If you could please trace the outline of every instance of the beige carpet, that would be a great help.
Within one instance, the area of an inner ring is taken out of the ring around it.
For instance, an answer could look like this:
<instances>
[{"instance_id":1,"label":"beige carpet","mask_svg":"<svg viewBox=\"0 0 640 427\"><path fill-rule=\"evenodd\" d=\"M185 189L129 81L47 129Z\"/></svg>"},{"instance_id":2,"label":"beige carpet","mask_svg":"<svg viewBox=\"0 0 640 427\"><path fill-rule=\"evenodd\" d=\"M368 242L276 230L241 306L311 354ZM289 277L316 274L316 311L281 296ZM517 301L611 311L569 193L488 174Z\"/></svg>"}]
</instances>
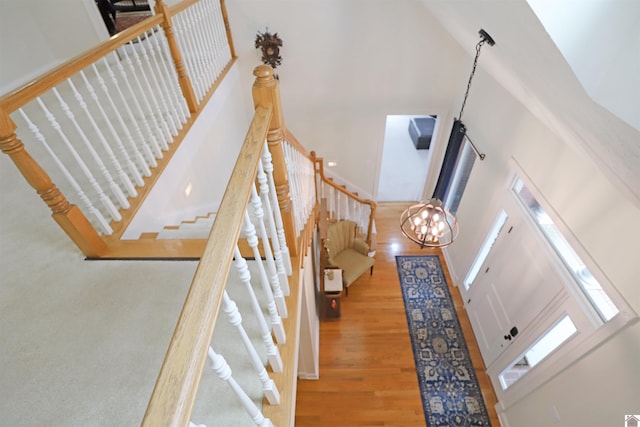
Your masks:
<instances>
[{"instance_id":1,"label":"beige carpet","mask_svg":"<svg viewBox=\"0 0 640 427\"><path fill-rule=\"evenodd\" d=\"M140 423L197 262L189 261L86 261L51 218L47 207L27 184L6 155L0 156L0 272L0 426L134 426ZM215 413L222 411L211 405L217 403L226 408L237 403L225 384L209 380L211 376L208 372L201 388L204 394L197 405L198 414L207 406ZM259 404L259 383L254 375L246 384ZM234 425L231 421L211 421L201 414L193 421L210 425ZM241 372L240 366L248 363L231 354L230 359L235 374ZM222 325L214 334L221 343L229 341ZM244 321L251 324L251 315L243 314ZM228 401L220 399L220 395L228 397Z\"/></svg>"}]
</instances>

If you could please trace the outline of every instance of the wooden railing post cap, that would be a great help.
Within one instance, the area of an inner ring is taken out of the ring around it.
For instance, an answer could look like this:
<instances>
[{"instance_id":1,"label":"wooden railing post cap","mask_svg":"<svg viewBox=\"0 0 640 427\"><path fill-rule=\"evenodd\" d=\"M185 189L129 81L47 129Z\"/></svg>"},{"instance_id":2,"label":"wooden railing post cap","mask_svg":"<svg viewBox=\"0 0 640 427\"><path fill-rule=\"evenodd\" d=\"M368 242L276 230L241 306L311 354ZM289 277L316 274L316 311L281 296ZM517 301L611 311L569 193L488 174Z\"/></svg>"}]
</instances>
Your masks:
<instances>
[{"instance_id":1,"label":"wooden railing post cap","mask_svg":"<svg viewBox=\"0 0 640 427\"><path fill-rule=\"evenodd\" d=\"M275 81L273 68L266 64L262 64L254 67L253 73L257 80L258 81L266 83L268 81Z\"/></svg>"}]
</instances>

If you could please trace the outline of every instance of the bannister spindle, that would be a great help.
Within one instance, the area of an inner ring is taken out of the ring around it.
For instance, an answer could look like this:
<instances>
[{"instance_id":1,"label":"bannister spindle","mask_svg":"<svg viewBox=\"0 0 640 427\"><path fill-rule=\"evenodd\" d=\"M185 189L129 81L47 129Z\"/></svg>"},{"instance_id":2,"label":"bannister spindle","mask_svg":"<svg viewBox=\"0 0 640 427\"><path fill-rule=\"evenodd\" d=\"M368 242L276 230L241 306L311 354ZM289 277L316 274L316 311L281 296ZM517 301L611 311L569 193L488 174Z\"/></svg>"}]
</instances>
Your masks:
<instances>
[{"instance_id":1,"label":"bannister spindle","mask_svg":"<svg viewBox=\"0 0 640 427\"><path fill-rule=\"evenodd\" d=\"M132 123L134 130L139 139L139 143L142 149L148 166L155 167L157 166L156 158L152 152L150 147L155 147L154 151L160 153L154 138L156 138L147 120L144 120L145 114L140 103L135 95L137 93L133 88L127 73L122 63L119 59L116 63L116 67L121 79L125 84L127 93L134 94L131 100L127 99L123 91L119 90L118 79L104 57L102 61L107 68L108 72L113 84L118 88L118 93L120 97L120 104L123 105L128 114L129 123ZM144 125L145 133L144 136L139 124L139 120ZM129 102L136 110L138 116L135 115L129 106Z\"/></svg>"},{"instance_id":2,"label":"bannister spindle","mask_svg":"<svg viewBox=\"0 0 640 427\"><path fill-rule=\"evenodd\" d=\"M206 86L207 91L212 86L216 78L215 68L212 58L213 51L206 44L204 40L204 35L205 29L203 25L203 17L201 8L199 7L200 3L195 4L186 11L188 13L191 24L192 31L191 32L193 37L198 59L201 64L203 71L203 77L206 81Z\"/></svg>"},{"instance_id":3,"label":"bannister spindle","mask_svg":"<svg viewBox=\"0 0 640 427\"><path fill-rule=\"evenodd\" d=\"M99 111L101 116L111 135L112 139L117 147L119 153L124 160L126 166L135 182L139 185L143 185L142 177L132 161L113 125L92 85L83 70L80 74L85 84L86 88ZM117 171L122 185L126 189L129 196L133 197L137 196L137 192L130 178L124 171L114 153L111 149L103 133L91 115L87 110L87 117L91 122L103 145L109 156L112 160L112 164ZM110 96L108 101L112 103Z\"/></svg>"},{"instance_id":4,"label":"bannister spindle","mask_svg":"<svg viewBox=\"0 0 640 427\"><path fill-rule=\"evenodd\" d=\"M271 244L277 272L281 287L284 295L287 297L290 293L287 274L284 267L280 250L280 246L275 225L274 215L269 195L269 186L267 182L267 176L265 173L261 162L259 162L257 176L263 208L268 217L268 233L271 238Z\"/></svg>"},{"instance_id":5,"label":"bannister spindle","mask_svg":"<svg viewBox=\"0 0 640 427\"><path fill-rule=\"evenodd\" d=\"M152 63L152 59L146 47L148 41L151 52L152 43L147 39L150 37L148 33L145 33L145 38L137 37L138 42L137 45L142 52L142 58L136 56L137 63L140 70L145 70L144 74L147 78L145 79L146 83L146 88L150 91L152 100L158 117L163 127L166 141L161 148L168 149L168 143L178 134L177 127L170 109L166 101L167 94L164 88L159 83L157 74L159 70L157 62ZM144 60L144 65L146 65L146 70L143 66L142 60Z\"/></svg>"},{"instance_id":6,"label":"bannister spindle","mask_svg":"<svg viewBox=\"0 0 640 427\"><path fill-rule=\"evenodd\" d=\"M154 46L154 51L157 55L159 61L162 66L163 74L166 78L168 87L167 90L169 92L173 106L172 110L179 118L179 122L183 124L186 123L189 112L178 82L178 77L174 68L169 65L168 64L167 54L170 58L170 54L167 42L163 32L157 32L152 39Z\"/></svg>"},{"instance_id":7,"label":"bannister spindle","mask_svg":"<svg viewBox=\"0 0 640 427\"><path fill-rule=\"evenodd\" d=\"M269 419L264 417L262 413L240 386L232 376L232 371L224 357L214 351L213 348L209 347L208 356L212 366L212 368L219 378L227 383L240 400L245 409L251 417L256 425L263 427L273 427L273 425Z\"/></svg>"},{"instance_id":8,"label":"bannister spindle","mask_svg":"<svg viewBox=\"0 0 640 427\"><path fill-rule=\"evenodd\" d=\"M285 231L283 225L282 215L278 205L278 197L276 193L276 189L273 174L273 168L272 157L269 151L268 145L265 140L262 155L262 162L264 170L267 175L269 187L269 195L273 206L275 225L278 240L286 273L288 275L292 275L292 267L290 255L286 240Z\"/></svg>"},{"instance_id":9,"label":"bannister spindle","mask_svg":"<svg viewBox=\"0 0 640 427\"><path fill-rule=\"evenodd\" d=\"M183 53L183 57L187 66L187 70L192 79L191 81L194 86L197 101L201 102L206 92L206 85L204 81L204 73L201 65L199 61L197 52L193 38L192 22L189 18L189 10L184 10L175 16L176 39L180 48Z\"/></svg>"},{"instance_id":10,"label":"bannister spindle","mask_svg":"<svg viewBox=\"0 0 640 427\"><path fill-rule=\"evenodd\" d=\"M225 45L226 35L219 33L217 26L217 18L220 12L214 9L211 1L203 0L197 4L202 18L203 32L205 39L205 43L207 51L210 52L214 76L217 80L224 67L223 60L220 49L220 45Z\"/></svg>"},{"instance_id":11,"label":"bannister spindle","mask_svg":"<svg viewBox=\"0 0 640 427\"><path fill-rule=\"evenodd\" d=\"M137 121L133 120L134 130L139 138L141 146L139 147L123 117L121 112L111 94L110 89L107 85L95 64L92 64L92 68L104 95L109 101L112 112L115 116L117 121L132 152L135 160L143 175L146 176L151 176L150 166L157 166L157 163L149 148L144 142L144 137ZM133 113L125 99L117 78L107 61L103 58L102 63L105 67L110 80L115 88L117 93L125 111L129 117L133 117ZM140 176L136 181L139 186L144 185L144 182ZM119 135L116 131L113 135ZM133 174L134 177L138 175Z\"/></svg>"},{"instance_id":12,"label":"bannister spindle","mask_svg":"<svg viewBox=\"0 0 640 427\"><path fill-rule=\"evenodd\" d=\"M253 208L254 214L257 220L257 228L259 236L262 241L262 245L269 274L269 281L271 285L278 312L282 318L287 318L288 314L286 303L275 264L267 231L265 225L264 211L262 207L262 202L254 185L252 185L250 202Z\"/></svg>"},{"instance_id":13,"label":"bannister spindle","mask_svg":"<svg viewBox=\"0 0 640 427\"><path fill-rule=\"evenodd\" d=\"M236 329L244 345L253 366L262 384L264 394L268 402L272 405L278 405L280 402L280 394L274 382L269 376L257 352L242 323L242 317L235 302L231 299L226 290L223 294L223 309L229 321Z\"/></svg>"},{"instance_id":14,"label":"bannister spindle","mask_svg":"<svg viewBox=\"0 0 640 427\"><path fill-rule=\"evenodd\" d=\"M62 128L55 116L47 107L40 97L37 97L36 100L45 115L51 126L58 134L67 148L68 148L74 160L97 195L103 206L110 216L118 222L121 218L119 212L104 192L102 188L97 181L83 159L76 150ZM65 109L64 102L61 108Z\"/></svg>"},{"instance_id":15,"label":"bannister spindle","mask_svg":"<svg viewBox=\"0 0 640 427\"><path fill-rule=\"evenodd\" d=\"M0 150L9 156L28 183L32 187L51 210L54 219L87 257L96 257L101 255L106 247L102 239L77 206L70 204L64 196L54 184L46 173L25 149L24 145L15 133L16 126L7 113L0 109Z\"/></svg>"},{"instance_id":16,"label":"bannister spindle","mask_svg":"<svg viewBox=\"0 0 640 427\"><path fill-rule=\"evenodd\" d=\"M18 109L19 112L38 141L44 146L46 150L76 193L78 197L83 204L86 211L90 213L104 234L110 235L112 233L112 229L100 211L96 208L73 176L59 158L56 153L47 142L45 136L41 133L39 129L30 119L22 109Z\"/></svg>"},{"instance_id":17,"label":"bannister spindle","mask_svg":"<svg viewBox=\"0 0 640 427\"><path fill-rule=\"evenodd\" d=\"M172 19L167 6L163 0L155 0L155 8L156 14L162 15L164 19L161 25L164 32L178 77L179 84L190 112L195 113L198 109L198 105L190 79L186 72L181 53L176 42L172 24Z\"/></svg>"},{"instance_id":18,"label":"bannister spindle","mask_svg":"<svg viewBox=\"0 0 640 427\"><path fill-rule=\"evenodd\" d=\"M284 138L283 130L284 123L278 83L274 76L274 72L272 68L266 65L260 65L254 69L254 75L256 79L253 86L253 97L255 106L272 106L273 112L267 136L267 141L272 158L274 169L273 173L278 201L282 216L288 248L292 257L297 257L297 237L286 167L282 145Z\"/></svg>"},{"instance_id":19,"label":"bannister spindle","mask_svg":"<svg viewBox=\"0 0 640 427\"><path fill-rule=\"evenodd\" d=\"M128 53L126 44L121 50L125 64L128 68L128 72L126 78L134 84L136 91L132 91L134 98L140 100L144 109L141 117L145 123L151 122L151 129L155 130L154 137L148 141L156 158L163 158L162 149L166 149L166 142L171 139L169 131L161 117L161 113L157 104L154 93L150 86L148 78L145 71L142 66L139 54L132 41L128 46L131 47L132 53Z\"/></svg>"},{"instance_id":20,"label":"bannister spindle","mask_svg":"<svg viewBox=\"0 0 640 427\"><path fill-rule=\"evenodd\" d=\"M74 114L67 103L60 94L56 87L53 91L67 117L71 120L85 146L105 179L114 196L122 208L128 208L131 206L119 186L115 182L111 174L100 156L76 119ZM74 95L89 121L93 126L96 133L103 144L105 151L110 157L114 166L122 172L118 162L92 117L82 96L77 90L70 78L67 82L71 88ZM114 219L118 221L122 219L119 212L115 211L117 215Z\"/></svg>"},{"instance_id":21,"label":"bannister spindle","mask_svg":"<svg viewBox=\"0 0 640 427\"><path fill-rule=\"evenodd\" d=\"M243 230L248 243L251 248L258 267L259 278L267 303L267 307L270 317L272 330L276 340L280 344L286 343L286 335L280 315L278 313L277 308L269 280L263 263L261 260L261 255L258 247L259 243L255 228L247 211L245 211ZM271 342L271 333L267 330L266 332ZM270 345L265 341L268 351ZM239 251L234 255L238 258Z\"/></svg>"}]
</instances>

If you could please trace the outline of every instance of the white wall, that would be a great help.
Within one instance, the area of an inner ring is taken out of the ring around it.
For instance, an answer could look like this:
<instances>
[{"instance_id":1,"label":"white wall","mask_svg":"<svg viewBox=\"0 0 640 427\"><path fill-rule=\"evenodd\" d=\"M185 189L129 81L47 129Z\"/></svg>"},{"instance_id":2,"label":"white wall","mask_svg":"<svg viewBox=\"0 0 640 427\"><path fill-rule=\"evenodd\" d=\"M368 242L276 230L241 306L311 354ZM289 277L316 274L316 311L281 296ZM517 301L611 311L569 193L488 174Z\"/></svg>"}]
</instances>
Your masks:
<instances>
[{"instance_id":1,"label":"white wall","mask_svg":"<svg viewBox=\"0 0 640 427\"><path fill-rule=\"evenodd\" d=\"M552 2L544 0L527 0L582 84L593 99L635 128L640 130L640 111L638 110L640 94L640 33L637 29L640 22L640 2L632 0L591 0L587 2L580 0L556 0Z\"/></svg>"},{"instance_id":2,"label":"white wall","mask_svg":"<svg viewBox=\"0 0 640 427\"><path fill-rule=\"evenodd\" d=\"M380 175L378 181L376 202L391 201L420 201L422 197L432 151L431 149L416 149L408 130L410 119L414 116L404 115L387 115L383 150L380 168Z\"/></svg>"},{"instance_id":3,"label":"white wall","mask_svg":"<svg viewBox=\"0 0 640 427\"><path fill-rule=\"evenodd\" d=\"M124 234L123 239L137 239L142 232L159 232L164 226L178 225L183 221L206 215L217 210L252 118L252 106L242 94L250 85L248 81L240 79L238 67L234 65L229 72L192 127L167 167L152 190L148 195ZM188 185L192 189L188 195L185 191Z\"/></svg>"},{"instance_id":4,"label":"white wall","mask_svg":"<svg viewBox=\"0 0 640 427\"><path fill-rule=\"evenodd\" d=\"M252 68L261 63L254 45L256 33L267 28L284 39L281 51L283 63L276 71L280 78L284 115L287 126L304 146L326 159L340 159L334 173L368 193L374 194L380 163L387 115L450 112L464 88L469 62L461 49L418 0L393 0L350 1L338 0L308 1L283 0L279 1L235 0L227 2L231 28L243 75L250 75ZM449 132L442 132L445 141Z\"/></svg>"},{"instance_id":5,"label":"white wall","mask_svg":"<svg viewBox=\"0 0 640 427\"><path fill-rule=\"evenodd\" d=\"M637 284L640 269L637 262L637 243L640 239L640 210L614 185L603 174L587 155L561 139L529 112L484 72L480 72L474 81L473 95L468 102L464 121L473 140L487 156L483 162L476 162L458 212L461 230L459 239L446 250L449 268L458 284L465 275L500 206L498 202L508 187L511 155L518 162L546 200L608 279L636 313L640 312L640 295ZM554 378L507 409L505 413L510 427L537 427L542 425L583 426L616 425L628 411L637 410L640 391L640 325L636 324L627 328L570 366ZM549 413L554 405L561 420L555 425Z\"/></svg>"},{"instance_id":6,"label":"white wall","mask_svg":"<svg viewBox=\"0 0 640 427\"><path fill-rule=\"evenodd\" d=\"M94 0L58 0L54 2L37 0L0 0L0 50L2 57L2 64L0 68L0 96L28 82L53 67L89 49L108 37L108 33L102 21Z\"/></svg>"}]
</instances>

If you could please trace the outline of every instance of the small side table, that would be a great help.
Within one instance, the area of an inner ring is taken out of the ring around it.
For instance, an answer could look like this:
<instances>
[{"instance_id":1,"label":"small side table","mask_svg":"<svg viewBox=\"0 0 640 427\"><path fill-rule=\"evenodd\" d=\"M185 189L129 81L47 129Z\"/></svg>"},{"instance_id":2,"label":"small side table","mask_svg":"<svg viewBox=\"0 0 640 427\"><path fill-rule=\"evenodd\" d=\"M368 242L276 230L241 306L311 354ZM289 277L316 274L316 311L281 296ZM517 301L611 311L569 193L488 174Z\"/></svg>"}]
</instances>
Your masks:
<instances>
[{"instance_id":1,"label":"small side table","mask_svg":"<svg viewBox=\"0 0 640 427\"><path fill-rule=\"evenodd\" d=\"M323 319L327 320L332 319L339 319L341 316L341 298L343 289L342 274L342 269L324 269L324 289L322 305L322 309Z\"/></svg>"}]
</instances>

